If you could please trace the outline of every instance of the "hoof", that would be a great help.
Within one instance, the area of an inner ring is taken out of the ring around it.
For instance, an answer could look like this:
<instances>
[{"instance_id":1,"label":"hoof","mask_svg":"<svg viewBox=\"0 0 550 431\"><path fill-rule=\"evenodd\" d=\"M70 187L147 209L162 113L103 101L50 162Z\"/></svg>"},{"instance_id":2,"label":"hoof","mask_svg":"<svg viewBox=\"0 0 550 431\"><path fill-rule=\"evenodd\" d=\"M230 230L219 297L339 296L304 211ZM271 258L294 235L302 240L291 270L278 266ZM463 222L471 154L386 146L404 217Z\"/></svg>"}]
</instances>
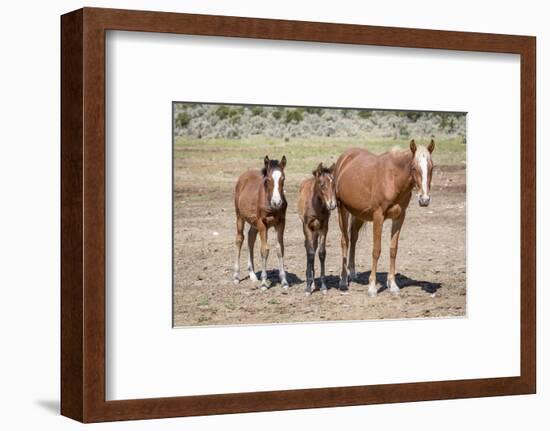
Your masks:
<instances>
[{"instance_id":1,"label":"hoof","mask_svg":"<svg viewBox=\"0 0 550 431\"><path fill-rule=\"evenodd\" d=\"M378 293L378 287L375 285L369 285L367 293L368 295L368 297L376 297Z\"/></svg>"},{"instance_id":2,"label":"hoof","mask_svg":"<svg viewBox=\"0 0 550 431\"><path fill-rule=\"evenodd\" d=\"M400 293L400 289L399 287L394 280L389 280L387 284L387 286L391 294L398 296Z\"/></svg>"},{"instance_id":3,"label":"hoof","mask_svg":"<svg viewBox=\"0 0 550 431\"><path fill-rule=\"evenodd\" d=\"M255 273L254 272L250 272L249 275L250 280L257 283L258 279Z\"/></svg>"},{"instance_id":4,"label":"hoof","mask_svg":"<svg viewBox=\"0 0 550 431\"><path fill-rule=\"evenodd\" d=\"M279 273L279 280L283 288L288 288L289 286L288 282L286 278L286 272L282 271L280 272Z\"/></svg>"},{"instance_id":5,"label":"hoof","mask_svg":"<svg viewBox=\"0 0 550 431\"><path fill-rule=\"evenodd\" d=\"M348 285L347 281L341 279L339 282L339 287L340 291L348 291Z\"/></svg>"},{"instance_id":6,"label":"hoof","mask_svg":"<svg viewBox=\"0 0 550 431\"><path fill-rule=\"evenodd\" d=\"M240 280L239 276L238 275L234 275L232 279L234 284L236 285L239 284Z\"/></svg>"},{"instance_id":7,"label":"hoof","mask_svg":"<svg viewBox=\"0 0 550 431\"><path fill-rule=\"evenodd\" d=\"M307 291L306 289L305 294L306 298L307 297L311 296L311 291Z\"/></svg>"},{"instance_id":8,"label":"hoof","mask_svg":"<svg viewBox=\"0 0 550 431\"><path fill-rule=\"evenodd\" d=\"M260 286L260 290L263 292L266 292L268 290L268 286L263 284Z\"/></svg>"},{"instance_id":9,"label":"hoof","mask_svg":"<svg viewBox=\"0 0 550 431\"><path fill-rule=\"evenodd\" d=\"M354 271L350 271L348 277L349 280L356 282L358 279L357 273L353 270Z\"/></svg>"},{"instance_id":10,"label":"hoof","mask_svg":"<svg viewBox=\"0 0 550 431\"><path fill-rule=\"evenodd\" d=\"M326 295L327 293L327 288L324 284L323 286L321 286L320 290L321 294Z\"/></svg>"}]
</instances>

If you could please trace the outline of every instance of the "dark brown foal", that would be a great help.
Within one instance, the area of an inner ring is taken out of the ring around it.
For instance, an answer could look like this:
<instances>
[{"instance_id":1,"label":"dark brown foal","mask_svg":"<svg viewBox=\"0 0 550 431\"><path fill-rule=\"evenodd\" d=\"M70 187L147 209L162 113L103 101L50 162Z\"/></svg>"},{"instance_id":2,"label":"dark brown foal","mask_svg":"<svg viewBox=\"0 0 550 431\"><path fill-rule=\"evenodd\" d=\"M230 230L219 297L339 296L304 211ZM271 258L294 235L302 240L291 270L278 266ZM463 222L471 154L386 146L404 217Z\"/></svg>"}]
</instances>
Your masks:
<instances>
[{"instance_id":1,"label":"dark brown foal","mask_svg":"<svg viewBox=\"0 0 550 431\"><path fill-rule=\"evenodd\" d=\"M335 166L334 164L329 168L324 168L321 162L313 173L313 176L304 180L301 185L298 201L298 213L302 222L305 239L305 245L307 257L306 277L307 281L305 292L308 296L314 289L314 263L316 251L319 245L319 257L321 268L321 292L326 293L325 273L326 239L330 216L330 212L336 208L336 199L334 181L333 175Z\"/></svg>"},{"instance_id":2,"label":"dark brown foal","mask_svg":"<svg viewBox=\"0 0 550 431\"><path fill-rule=\"evenodd\" d=\"M277 232L277 239L278 243L277 252L279 263L279 275L282 288L288 288L284 266L284 241L283 241L287 203L284 192L284 169L286 165L286 156L282 157L281 161L271 160L266 156L264 160L264 168L260 171L247 171L240 176L236 184L235 193L236 226L237 230L236 241L236 255L233 278L236 285L240 280L239 274L240 254L244 237L243 233L245 222L251 226L248 232L248 247L249 251L248 266L250 280L257 281L254 269L253 250L257 234L260 233L262 265L261 289L266 290L268 286L266 266L269 252L268 243L268 229L274 227Z\"/></svg>"}]
</instances>

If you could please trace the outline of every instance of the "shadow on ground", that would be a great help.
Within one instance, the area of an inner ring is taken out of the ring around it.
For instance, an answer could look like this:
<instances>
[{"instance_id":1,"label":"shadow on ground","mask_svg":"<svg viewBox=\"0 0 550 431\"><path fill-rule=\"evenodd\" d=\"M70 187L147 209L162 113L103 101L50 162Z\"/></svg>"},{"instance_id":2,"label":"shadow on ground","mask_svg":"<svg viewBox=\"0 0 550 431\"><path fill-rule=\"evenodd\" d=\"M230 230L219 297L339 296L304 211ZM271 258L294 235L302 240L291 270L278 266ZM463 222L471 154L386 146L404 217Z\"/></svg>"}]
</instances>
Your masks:
<instances>
[{"instance_id":1,"label":"shadow on ground","mask_svg":"<svg viewBox=\"0 0 550 431\"><path fill-rule=\"evenodd\" d=\"M60 404L58 400L48 399L50 400L35 400L34 402L36 405L53 414L58 415L60 414Z\"/></svg>"},{"instance_id":2,"label":"shadow on ground","mask_svg":"<svg viewBox=\"0 0 550 431\"><path fill-rule=\"evenodd\" d=\"M426 292L432 294L442 287L441 283L437 283L412 279L402 274L398 273L397 272L395 280L401 290L412 286L419 287ZM377 283L381 286L378 291L379 293L387 289L387 280L388 272L379 272L377 275ZM365 271L367 272L357 273L357 279L353 281L362 285L368 285L371 271Z\"/></svg>"},{"instance_id":3,"label":"shadow on ground","mask_svg":"<svg viewBox=\"0 0 550 431\"><path fill-rule=\"evenodd\" d=\"M279 274L278 270L267 270L267 278L270 283L270 288L275 286L280 285ZM304 280L299 277L294 273L286 271L286 278L288 283L290 287L297 284L303 283ZM259 281L261 277L261 270L255 273ZM240 283L241 282L248 279L248 276L240 279Z\"/></svg>"}]
</instances>

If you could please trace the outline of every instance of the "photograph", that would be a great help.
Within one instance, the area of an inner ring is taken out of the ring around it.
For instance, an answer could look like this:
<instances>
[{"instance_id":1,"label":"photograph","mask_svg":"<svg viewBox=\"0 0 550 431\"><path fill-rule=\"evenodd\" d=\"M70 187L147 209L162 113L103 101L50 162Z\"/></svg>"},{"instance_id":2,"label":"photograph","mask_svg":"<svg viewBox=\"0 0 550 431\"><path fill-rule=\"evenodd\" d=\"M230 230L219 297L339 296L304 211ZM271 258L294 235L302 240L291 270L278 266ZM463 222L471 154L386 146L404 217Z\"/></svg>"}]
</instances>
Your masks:
<instances>
[{"instance_id":1,"label":"photograph","mask_svg":"<svg viewBox=\"0 0 550 431\"><path fill-rule=\"evenodd\" d=\"M466 188L466 112L448 112L355 108L178 102L173 102L173 327L268 324L391 319L467 317L466 216L467 209Z\"/></svg>"}]
</instances>

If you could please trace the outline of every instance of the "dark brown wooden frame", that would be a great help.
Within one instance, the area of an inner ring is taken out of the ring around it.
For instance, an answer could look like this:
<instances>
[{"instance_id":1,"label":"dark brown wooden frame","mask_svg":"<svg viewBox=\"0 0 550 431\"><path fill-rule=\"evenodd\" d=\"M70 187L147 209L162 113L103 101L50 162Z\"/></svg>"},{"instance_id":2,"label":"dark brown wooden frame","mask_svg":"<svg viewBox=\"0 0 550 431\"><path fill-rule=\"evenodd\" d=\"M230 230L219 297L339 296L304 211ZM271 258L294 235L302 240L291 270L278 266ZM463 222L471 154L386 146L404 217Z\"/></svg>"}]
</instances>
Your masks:
<instances>
[{"instance_id":1,"label":"dark brown wooden frame","mask_svg":"<svg viewBox=\"0 0 550 431\"><path fill-rule=\"evenodd\" d=\"M308 22L90 8L85 8L61 16L61 232L61 414L83 422L90 422L294 409L536 393L536 140L536 95L535 80L536 39L531 37ZM521 61L521 375L514 377L344 387L111 401L105 398L105 30L117 30L336 43L520 54Z\"/></svg>"}]
</instances>

